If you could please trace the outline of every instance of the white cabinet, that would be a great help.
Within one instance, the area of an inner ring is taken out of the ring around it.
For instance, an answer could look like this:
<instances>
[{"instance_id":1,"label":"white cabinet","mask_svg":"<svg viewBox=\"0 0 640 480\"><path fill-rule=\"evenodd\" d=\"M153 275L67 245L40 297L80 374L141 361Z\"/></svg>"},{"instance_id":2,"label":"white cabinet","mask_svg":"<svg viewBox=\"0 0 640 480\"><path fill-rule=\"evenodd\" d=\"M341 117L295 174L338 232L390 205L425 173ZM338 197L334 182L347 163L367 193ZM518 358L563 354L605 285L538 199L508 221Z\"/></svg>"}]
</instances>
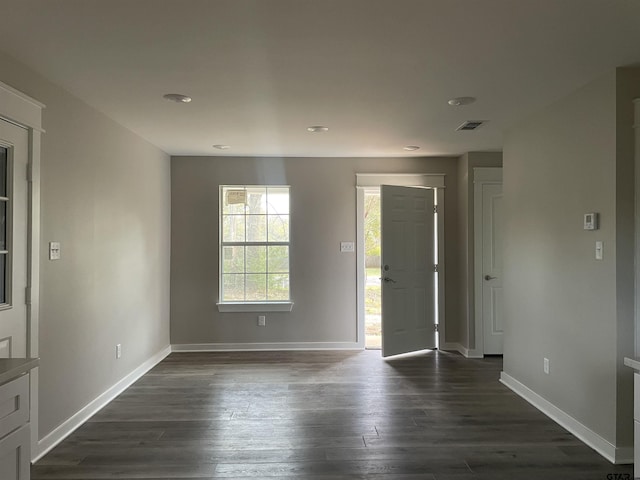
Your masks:
<instances>
[{"instance_id":1,"label":"white cabinet","mask_svg":"<svg viewBox=\"0 0 640 480\"><path fill-rule=\"evenodd\" d=\"M30 453L29 396L29 374L23 374L17 378L0 385L0 479L5 480L30 480Z\"/></svg>"},{"instance_id":2,"label":"white cabinet","mask_svg":"<svg viewBox=\"0 0 640 480\"><path fill-rule=\"evenodd\" d=\"M634 425L634 478L640 478L640 372L640 359L636 358L626 357L624 359L624 364L629 367L634 369Z\"/></svg>"},{"instance_id":3,"label":"white cabinet","mask_svg":"<svg viewBox=\"0 0 640 480\"><path fill-rule=\"evenodd\" d=\"M634 478L640 478L640 447L638 444L640 440L640 422L634 419Z\"/></svg>"},{"instance_id":4,"label":"white cabinet","mask_svg":"<svg viewBox=\"0 0 640 480\"><path fill-rule=\"evenodd\" d=\"M13 480L29 480L30 476L30 438L29 425L24 425L19 429L9 434L0 441L0 471L2 474L2 479Z\"/></svg>"},{"instance_id":5,"label":"white cabinet","mask_svg":"<svg viewBox=\"0 0 640 480\"><path fill-rule=\"evenodd\" d=\"M640 477L640 373L634 373L633 376L633 474L634 478Z\"/></svg>"}]
</instances>

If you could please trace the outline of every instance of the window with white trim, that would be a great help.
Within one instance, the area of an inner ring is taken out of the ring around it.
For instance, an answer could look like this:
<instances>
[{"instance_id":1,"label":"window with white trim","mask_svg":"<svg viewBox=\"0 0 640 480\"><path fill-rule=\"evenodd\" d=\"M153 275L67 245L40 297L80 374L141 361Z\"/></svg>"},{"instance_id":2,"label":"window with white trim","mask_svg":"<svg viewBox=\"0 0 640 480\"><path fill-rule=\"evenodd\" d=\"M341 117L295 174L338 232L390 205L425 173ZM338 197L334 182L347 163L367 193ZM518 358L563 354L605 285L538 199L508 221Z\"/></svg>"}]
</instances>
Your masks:
<instances>
[{"instance_id":1,"label":"window with white trim","mask_svg":"<svg viewBox=\"0 0 640 480\"><path fill-rule=\"evenodd\" d=\"M289 186L279 186L221 185L220 190L220 214L219 218L220 238L220 304L231 303L281 303L290 302L289 252L290 248L290 203Z\"/></svg>"},{"instance_id":2,"label":"window with white trim","mask_svg":"<svg viewBox=\"0 0 640 480\"><path fill-rule=\"evenodd\" d=\"M9 149L5 147L0 146L0 308L10 308L11 302L10 288L11 282L11 253L10 249L11 239L11 210L12 206L10 184L10 162Z\"/></svg>"}]
</instances>

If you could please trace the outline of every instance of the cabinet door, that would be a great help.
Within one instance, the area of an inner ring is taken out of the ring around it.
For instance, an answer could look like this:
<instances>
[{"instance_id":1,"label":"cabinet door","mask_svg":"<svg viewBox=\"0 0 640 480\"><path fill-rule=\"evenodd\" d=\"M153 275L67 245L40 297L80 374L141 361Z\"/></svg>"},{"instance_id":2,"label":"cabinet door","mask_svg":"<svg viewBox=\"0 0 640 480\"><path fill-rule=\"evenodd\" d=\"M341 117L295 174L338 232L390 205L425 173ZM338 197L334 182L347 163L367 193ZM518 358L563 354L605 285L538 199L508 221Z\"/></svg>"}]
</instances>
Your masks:
<instances>
[{"instance_id":1,"label":"cabinet door","mask_svg":"<svg viewBox=\"0 0 640 480\"><path fill-rule=\"evenodd\" d=\"M634 373L634 420L640 421L640 373Z\"/></svg>"},{"instance_id":2,"label":"cabinet door","mask_svg":"<svg viewBox=\"0 0 640 480\"><path fill-rule=\"evenodd\" d=\"M633 438L634 436L633 445L633 478L640 478L640 422L634 419L633 424Z\"/></svg>"},{"instance_id":3,"label":"cabinet door","mask_svg":"<svg viewBox=\"0 0 640 480\"><path fill-rule=\"evenodd\" d=\"M23 375L23 376L2 385L0 385L0 438L1 438L25 424L29 421L29 375Z\"/></svg>"},{"instance_id":4,"label":"cabinet door","mask_svg":"<svg viewBox=\"0 0 640 480\"><path fill-rule=\"evenodd\" d=\"M0 477L4 480L29 480L30 476L30 438L29 425L26 425L0 440Z\"/></svg>"}]
</instances>

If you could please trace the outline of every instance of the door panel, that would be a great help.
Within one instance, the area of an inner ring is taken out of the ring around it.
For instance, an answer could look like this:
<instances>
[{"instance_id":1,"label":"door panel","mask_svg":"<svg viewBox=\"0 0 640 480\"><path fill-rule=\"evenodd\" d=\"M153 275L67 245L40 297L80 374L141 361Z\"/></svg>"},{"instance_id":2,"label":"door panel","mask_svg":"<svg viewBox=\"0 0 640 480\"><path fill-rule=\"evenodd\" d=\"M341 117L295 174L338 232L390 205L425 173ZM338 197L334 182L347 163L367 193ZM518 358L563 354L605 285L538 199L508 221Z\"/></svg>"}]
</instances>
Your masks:
<instances>
[{"instance_id":1,"label":"door panel","mask_svg":"<svg viewBox=\"0 0 640 480\"><path fill-rule=\"evenodd\" d=\"M434 248L434 192L429 189L382 185L381 190L381 213L382 277L382 353L384 357L398 354L436 347L435 316L435 276L433 268Z\"/></svg>"},{"instance_id":2,"label":"door panel","mask_svg":"<svg viewBox=\"0 0 640 480\"><path fill-rule=\"evenodd\" d=\"M27 331L25 293L27 282L27 198L28 194L26 176L28 157L28 134L26 130L4 121L0 120L0 188L1 192L0 196L0 277L2 281L0 285L0 357L26 357Z\"/></svg>"},{"instance_id":3,"label":"door panel","mask_svg":"<svg viewBox=\"0 0 640 480\"><path fill-rule=\"evenodd\" d=\"M482 239L483 265L482 302L484 354L503 354L503 291L502 274L503 230L503 207L502 184L484 184L482 192L482 226L483 230Z\"/></svg>"}]
</instances>

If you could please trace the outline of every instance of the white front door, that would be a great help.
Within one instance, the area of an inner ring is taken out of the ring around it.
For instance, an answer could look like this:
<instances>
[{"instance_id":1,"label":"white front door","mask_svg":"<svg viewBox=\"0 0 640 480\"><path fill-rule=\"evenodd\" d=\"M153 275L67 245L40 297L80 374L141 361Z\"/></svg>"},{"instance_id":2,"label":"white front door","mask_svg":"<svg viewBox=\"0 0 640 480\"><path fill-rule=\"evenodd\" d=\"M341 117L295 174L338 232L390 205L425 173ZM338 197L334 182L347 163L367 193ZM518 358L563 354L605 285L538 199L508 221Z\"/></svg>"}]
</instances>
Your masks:
<instances>
[{"instance_id":1,"label":"white front door","mask_svg":"<svg viewBox=\"0 0 640 480\"><path fill-rule=\"evenodd\" d=\"M436 347L435 307L434 238L434 190L430 189L381 185L381 222L382 280L382 356L384 357Z\"/></svg>"},{"instance_id":2,"label":"white front door","mask_svg":"<svg viewBox=\"0 0 640 480\"><path fill-rule=\"evenodd\" d=\"M27 202L28 198L27 179L28 147L28 131L0 119L0 358L15 357L25 357L27 353L27 313L25 301L27 282Z\"/></svg>"},{"instance_id":3,"label":"white front door","mask_svg":"<svg viewBox=\"0 0 640 480\"><path fill-rule=\"evenodd\" d=\"M503 197L501 184L483 184L482 190L482 310L484 354L503 354L503 287L502 274L503 230Z\"/></svg>"}]
</instances>

